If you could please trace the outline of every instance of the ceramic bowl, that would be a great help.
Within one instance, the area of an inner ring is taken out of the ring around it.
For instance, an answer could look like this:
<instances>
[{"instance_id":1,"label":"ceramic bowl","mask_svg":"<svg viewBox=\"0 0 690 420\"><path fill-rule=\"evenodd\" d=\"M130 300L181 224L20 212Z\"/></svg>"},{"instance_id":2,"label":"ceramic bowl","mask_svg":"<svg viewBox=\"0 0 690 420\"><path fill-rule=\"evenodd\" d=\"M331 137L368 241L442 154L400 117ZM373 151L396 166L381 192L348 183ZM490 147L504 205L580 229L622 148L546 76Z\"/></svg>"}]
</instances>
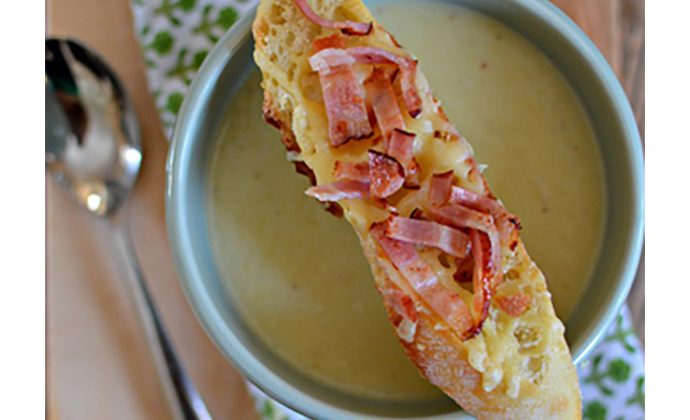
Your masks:
<instances>
[{"instance_id":1,"label":"ceramic bowl","mask_svg":"<svg viewBox=\"0 0 690 420\"><path fill-rule=\"evenodd\" d=\"M252 382L272 397L297 411L316 418L354 418L375 416L379 418L442 417L452 412L457 416L457 406L447 399L425 403L376 401L349 395L327 387L305 376L281 360L250 331L236 309L215 264L209 234L208 164L222 125L222 117L247 74L257 70L252 60L253 42L250 31L253 14L251 13L234 25L209 54L195 80L178 116L168 162L167 219L169 238L181 283L200 321L221 352ZM638 130L626 97L609 65L582 31L556 7L544 0L456 0L455 2L494 17L530 40L549 57L565 76L577 94L593 124L603 160L607 200L605 232L601 251L589 286L578 308L566 323L568 340L576 363L583 361L601 340L623 304L634 278L641 248L643 215L643 162Z\"/></svg>"}]
</instances>

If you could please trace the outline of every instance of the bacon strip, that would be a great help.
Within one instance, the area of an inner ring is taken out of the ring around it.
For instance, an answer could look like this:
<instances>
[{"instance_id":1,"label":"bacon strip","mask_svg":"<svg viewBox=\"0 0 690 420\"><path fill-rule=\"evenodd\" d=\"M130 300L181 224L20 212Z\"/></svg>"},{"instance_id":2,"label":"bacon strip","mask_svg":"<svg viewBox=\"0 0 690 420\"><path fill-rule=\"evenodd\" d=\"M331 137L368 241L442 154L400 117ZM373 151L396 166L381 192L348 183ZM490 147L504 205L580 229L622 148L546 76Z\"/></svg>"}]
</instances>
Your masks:
<instances>
[{"instance_id":1,"label":"bacon strip","mask_svg":"<svg viewBox=\"0 0 690 420\"><path fill-rule=\"evenodd\" d=\"M336 202L344 199L361 198L369 196L369 183L359 181L347 180L341 180L330 184L315 186L308 188L305 193L309 196L313 197L322 202Z\"/></svg>"},{"instance_id":2,"label":"bacon strip","mask_svg":"<svg viewBox=\"0 0 690 420\"><path fill-rule=\"evenodd\" d=\"M311 8L307 0L294 0L295 3L305 17L312 22L322 27L332 29L340 29L344 34L351 35L366 35L370 33L373 27L373 22L368 23L348 21L335 21L321 17Z\"/></svg>"},{"instance_id":3,"label":"bacon strip","mask_svg":"<svg viewBox=\"0 0 690 420\"><path fill-rule=\"evenodd\" d=\"M333 146L339 146L346 143L352 139L361 139L371 136L373 132L368 116L362 87L357 81L356 76L352 68L352 58L338 49L329 48L321 51L310 58L310 63L313 69L319 72L320 80L329 126L329 137Z\"/></svg>"},{"instance_id":4,"label":"bacon strip","mask_svg":"<svg viewBox=\"0 0 690 420\"><path fill-rule=\"evenodd\" d=\"M403 130L395 127L391 135L387 145L387 153L398 161L403 167L405 170L407 176L415 172L416 172L416 166L413 161L414 157L413 157L415 134Z\"/></svg>"},{"instance_id":5,"label":"bacon strip","mask_svg":"<svg viewBox=\"0 0 690 420\"><path fill-rule=\"evenodd\" d=\"M453 176L451 171L445 173L433 175L430 184L428 196L429 203L433 206L441 206L445 203L452 205L458 205L464 208L475 210L491 215L497 229L497 235L486 229L480 229L488 234L492 242L492 251L495 266L500 268L500 260L501 244L504 244L512 249L517 242L517 230L519 226L519 219L506 210L496 199L478 194L458 186L452 186ZM496 286L501 280L502 274L497 270Z\"/></svg>"},{"instance_id":6,"label":"bacon strip","mask_svg":"<svg viewBox=\"0 0 690 420\"><path fill-rule=\"evenodd\" d=\"M387 237L385 233L386 229L385 222L372 224L370 231L373 237L384 253L405 278L409 284L430 307L452 328L464 338L468 330L474 327L469 309L460 296L442 285L429 266L419 255L412 245Z\"/></svg>"},{"instance_id":7,"label":"bacon strip","mask_svg":"<svg viewBox=\"0 0 690 420\"><path fill-rule=\"evenodd\" d=\"M309 59L309 63L313 70L319 72L319 74L325 74L342 66L351 66L357 62L355 58L346 52L346 50L338 48L325 48L312 55Z\"/></svg>"},{"instance_id":8,"label":"bacon strip","mask_svg":"<svg viewBox=\"0 0 690 420\"><path fill-rule=\"evenodd\" d=\"M452 169L443 173L432 175L429 188L428 197L428 201L431 206L440 206L446 204L449 200L451 196L454 174Z\"/></svg>"},{"instance_id":9,"label":"bacon strip","mask_svg":"<svg viewBox=\"0 0 690 420\"><path fill-rule=\"evenodd\" d=\"M475 335L481 330L483 323L488 316L493 290L491 286L492 272L490 265L491 256L489 253L490 244L483 238L483 234L476 230L470 232L472 243L472 251L474 259L474 272L473 279L474 299L473 303L475 312L479 316L476 320L471 335Z\"/></svg>"},{"instance_id":10,"label":"bacon strip","mask_svg":"<svg viewBox=\"0 0 690 420\"><path fill-rule=\"evenodd\" d=\"M452 170L441 174L436 174L432 176L429 192L429 200L431 205L441 205L447 203L459 204L479 211L491 214L496 219L505 219L511 221L515 227L519 225L519 218L509 212L494 198L479 194L458 186L453 186L453 178Z\"/></svg>"},{"instance_id":11,"label":"bacon strip","mask_svg":"<svg viewBox=\"0 0 690 420\"><path fill-rule=\"evenodd\" d=\"M351 47L346 50L357 62L367 64L380 64L388 62L396 64L400 70L400 84L404 103L410 116L415 118L422 112L422 101L416 85L417 61L404 57L383 49L374 47Z\"/></svg>"},{"instance_id":12,"label":"bacon strip","mask_svg":"<svg viewBox=\"0 0 690 420\"><path fill-rule=\"evenodd\" d=\"M429 208L427 212L437 221L443 224L455 227L460 229L464 228L468 228L482 231L488 234L492 231L496 232L493 216L476 211L460 205L447 205L437 206Z\"/></svg>"},{"instance_id":13,"label":"bacon strip","mask_svg":"<svg viewBox=\"0 0 690 420\"><path fill-rule=\"evenodd\" d=\"M484 212L491 214L497 222L497 227L501 238L501 242L507 246L517 239L517 231L520 225L520 221L518 217L510 213L495 199L475 193L461 187L453 186L449 201L452 203L457 203Z\"/></svg>"},{"instance_id":14,"label":"bacon strip","mask_svg":"<svg viewBox=\"0 0 690 420\"><path fill-rule=\"evenodd\" d=\"M418 117L422 111L422 100L418 93L416 83L417 61L411 61L409 67L401 69L400 78L400 84L404 102L411 117L414 118Z\"/></svg>"},{"instance_id":15,"label":"bacon strip","mask_svg":"<svg viewBox=\"0 0 690 420\"><path fill-rule=\"evenodd\" d=\"M503 295L495 297L494 299L498 307L512 317L517 317L523 314L528 308L531 302L531 298L529 295L519 292L509 295Z\"/></svg>"},{"instance_id":16,"label":"bacon strip","mask_svg":"<svg viewBox=\"0 0 690 420\"><path fill-rule=\"evenodd\" d=\"M385 198L391 196L403 186L404 180L404 171L400 163L388 155L374 150L369 150L369 163L370 185L371 196L381 198Z\"/></svg>"},{"instance_id":17,"label":"bacon strip","mask_svg":"<svg viewBox=\"0 0 690 420\"><path fill-rule=\"evenodd\" d=\"M369 182L370 178L369 173L369 166L368 162L364 162L354 163L350 162L336 161L333 174L336 180L353 180L365 182Z\"/></svg>"},{"instance_id":18,"label":"bacon strip","mask_svg":"<svg viewBox=\"0 0 690 420\"><path fill-rule=\"evenodd\" d=\"M459 258L463 258L468 254L470 242L468 236L459 230L433 222L395 216L388 220L386 235L391 238L408 243L416 244L436 248L452 256Z\"/></svg>"},{"instance_id":19,"label":"bacon strip","mask_svg":"<svg viewBox=\"0 0 690 420\"><path fill-rule=\"evenodd\" d=\"M480 231L486 234L490 242L490 260L494 275L492 281L492 286L496 287L502 282L501 261L501 246L499 234L494 224L493 216L482 213L457 204L449 204L428 209L428 213L437 221L443 224L449 225L460 229L467 228Z\"/></svg>"},{"instance_id":20,"label":"bacon strip","mask_svg":"<svg viewBox=\"0 0 690 420\"><path fill-rule=\"evenodd\" d=\"M418 320L418 314L411 297L396 287L390 287L383 291L384 298L395 310L398 314L415 322Z\"/></svg>"},{"instance_id":21,"label":"bacon strip","mask_svg":"<svg viewBox=\"0 0 690 420\"><path fill-rule=\"evenodd\" d=\"M457 258L455 261L457 267L453 277L458 283L471 283L472 281L474 266L473 257L467 257L462 259Z\"/></svg>"},{"instance_id":22,"label":"bacon strip","mask_svg":"<svg viewBox=\"0 0 690 420\"><path fill-rule=\"evenodd\" d=\"M496 217L498 217L509 214L503 206L494 199L473 192L458 186L453 186L449 199L449 201L467 206L477 210L489 213Z\"/></svg>"},{"instance_id":23,"label":"bacon strip","mask_svg":"<svg viewBox=\"0 0 690 420\"><path fill-rule=\"evenodd\" d=\"M346 48L346 43L345 38L341 35L336 33L332 35L315 39L312 44L312 51L314 54L324 49L329 48L333 48L342 49Z\"/></svg>"},{"instance_id":24,"label":"bacon strip","mask_svg":"<svg viewBox=\"0 0 690 420\"><path fill-rule=\"evenodd\" d=\"M372 107L385 142L387 143L389 137L394 129L404 129L404 122L401 110L398 104L395 92L390 79L383 68L376 67L368 79L364 83L365 90Z\"/></svg>"}]
</instances>

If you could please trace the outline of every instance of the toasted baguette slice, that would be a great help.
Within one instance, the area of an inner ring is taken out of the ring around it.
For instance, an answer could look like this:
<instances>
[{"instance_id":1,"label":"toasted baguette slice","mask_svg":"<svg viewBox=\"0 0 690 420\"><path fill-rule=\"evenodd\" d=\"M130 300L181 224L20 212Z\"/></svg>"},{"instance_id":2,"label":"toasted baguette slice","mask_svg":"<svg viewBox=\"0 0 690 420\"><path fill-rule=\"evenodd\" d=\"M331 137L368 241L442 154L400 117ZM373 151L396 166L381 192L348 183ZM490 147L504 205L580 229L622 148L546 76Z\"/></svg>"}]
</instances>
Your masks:
<instances>
[{"instance_id":1,"label":"toasted baguette slice","mask_svg":"<svg viewBox=\"0 0 690 420\"><path fill-rule=\"evenodd\" d=\"M467 190L493 197L474 160L471 146L450 124L418 68L415 83L422 101L421 114L413 116L403 111L406 129L416 135L414 151L420 188L400 190L386 200L363 198L343 199L337 204L358 235L393 324L408 356L426 378L453 399L466 411L480 418L541 419L551 418L572 419L581 417L581 400L575 368L563 335L564 327L555 314L543 275L530 258L518 237L501 246L500 275L503 279L495 288L486 318L474 334L462 334L410 285L410 281L394 262L373 233L372 226L389 219L392 212L406 216L425 205L432 176L452 170L456 184ZM256 46L254 57L262 72L265 97L263 110L266 120L280 129L291 160L295 161L302 172L310 172L318 186L333 183L335 162L361 162L367 160L368 149L381 149L381 130L373 123L374 136L335 145L329 139L329 124L317 73L311 69L309 59L314 53L314 41L341 32L320 26L307 19L294 0L261 0L253 29ZM344 36L347 47L366 46L381 48L404 57L411 58L377 22L360 0L309 0L312 9L318 16L335 21L374 22L372 30L365 35L359 34ZM476 308L475 294L452 279L458 264L444 260L440 251L421 247L418 254L433 271L439 284L462 298L468 308ZM399 302L390 296L405 296L412 305L414 323L402 329ZM526 296L522 309L514 311L498 303L501 297ZM370 71L370 66L356 64L357 73ZM399 99L401 109L405 110L405 102ZM357 76L363 82L367 74Z\"/></svg>"}]
</instances>

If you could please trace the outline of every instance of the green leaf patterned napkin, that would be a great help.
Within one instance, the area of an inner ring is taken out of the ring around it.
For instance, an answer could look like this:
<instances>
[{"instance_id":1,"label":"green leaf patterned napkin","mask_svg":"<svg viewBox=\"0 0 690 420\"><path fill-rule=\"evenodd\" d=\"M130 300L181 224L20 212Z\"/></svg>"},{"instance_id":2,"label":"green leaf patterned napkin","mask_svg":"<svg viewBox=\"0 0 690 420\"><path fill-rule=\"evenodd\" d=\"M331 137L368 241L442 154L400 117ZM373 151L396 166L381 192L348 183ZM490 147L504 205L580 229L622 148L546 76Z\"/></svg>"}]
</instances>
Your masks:
<instances>
[{"instance_id":1,"label":"green leaf patterned napkin","mask_svg":"<svg viewBox=\"0 0 690 420\"><path fill-rule=\"evenodd\" d=\"M210 50L228 28L233 25L241 15L251 10L258 0L131 0L136 31L147 68L148 84L160 114L161 122L166 133L170 137L175 118L194 75ZM644 384L644 357L639 342L632 329L628 309L624 308L602 344L595 351L589 361L582 364L578 369L583 395L583 418L594 420L613 419L637 420L644 418L645 389ZM257 410L264 419L304 419L304 417L272 400L248 382L248 387L255 399Z\"/></svg>"},{"instance_id":2,"label":"green leaf patterned napkin","mask_svg":"<svg viewBox=\"0 0 690 420\"><path fill-rule=\"evenodd\" d=\"M166 134L170 137L175 118L194 75L213 46L228 29L236 22L240 15L251 9L257 1L251 0L131 0L136 31L142 50L144 61L147 67L147 79Z\"/></svg>"}]
</instances>

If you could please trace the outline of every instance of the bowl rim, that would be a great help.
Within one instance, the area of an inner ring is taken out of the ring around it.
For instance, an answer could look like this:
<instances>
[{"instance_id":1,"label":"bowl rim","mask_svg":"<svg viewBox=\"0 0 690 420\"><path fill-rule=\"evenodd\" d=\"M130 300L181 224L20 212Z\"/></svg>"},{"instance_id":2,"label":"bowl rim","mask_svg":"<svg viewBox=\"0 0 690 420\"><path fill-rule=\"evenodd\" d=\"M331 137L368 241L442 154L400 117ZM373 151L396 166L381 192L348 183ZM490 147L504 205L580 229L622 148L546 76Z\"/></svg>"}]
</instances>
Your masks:
<instances>
[{"instance_id":1,"label":"bowl rim","mask_svg":"<svg viewBox=\"0 0 690 420\"><path fill-rule=\"evenodd\" d=\"M175 193L184 182L179 156L186 143L196 141L193 135L197 111L206 103L221 72L250 31L256 10L256 5L227 31L209 53L193 81L176 119L166 165L167 186L165 194L166 222L171 251L180 283L198 321L223 355L247 378L267 395L293 410L314 417L339 418L366 418L362 414L329 404L306 393L263 365L259 359L253 356L222 318L203 288L195 286L200 283L197 262L190 258L189 245L181 241L181 197ZM626 236L628 241L616 286L603 311L596 315L576 347L572 349L575 365L583 362L603 339L608 328L621 310L635 277L642 248L644 223L644 183L642 146L637 125L626 95L607 61L580 28L556 6L545 0L510 0L542 21L547 22L580 54L584 63L593 70L614 110L620 124L626 153L624 157L630 164L630 179L632 199L631 217L634 222ZM445 414L432 417L438 419L449 417Z\"/></svg>"}]
</instances>

